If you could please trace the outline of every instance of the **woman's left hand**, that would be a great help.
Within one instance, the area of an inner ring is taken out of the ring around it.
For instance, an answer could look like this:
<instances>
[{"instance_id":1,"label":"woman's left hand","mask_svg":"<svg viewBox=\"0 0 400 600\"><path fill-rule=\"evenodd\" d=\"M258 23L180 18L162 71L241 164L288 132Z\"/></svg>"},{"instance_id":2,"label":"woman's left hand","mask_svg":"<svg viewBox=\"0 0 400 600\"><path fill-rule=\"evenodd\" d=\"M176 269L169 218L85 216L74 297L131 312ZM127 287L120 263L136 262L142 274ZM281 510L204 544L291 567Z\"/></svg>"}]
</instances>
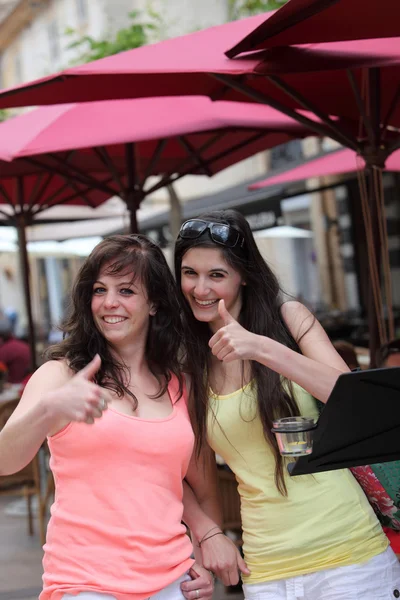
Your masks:
<instances>
[{"instance_id":1,"label":"woman's left hand","mask_svg":"<svg viewBox=\"0 0 400 600\"><path fill-rule=\"evenodd\" d=\"M181 589L184 596L187 600L211 600L213 594L214 586L213 578L210 572L196 563L195 562L189 572L189 574L192 580L181 583Z\"/></svg>"},{"instance_id":2,"label":"woman's left hand","mask_svg":"<svg viewBox=\"0 0 400 600\"><path fill-rule=\"evenodd\" d=\"M248 331L239 324L226 309L224 300L220 299L218 306L218 311L224 326L218 330L209 341L209 345L214 355L223 362L227 363L238 359L245 360L255 360L259 336Z\"/></svg>"}]
</instances>

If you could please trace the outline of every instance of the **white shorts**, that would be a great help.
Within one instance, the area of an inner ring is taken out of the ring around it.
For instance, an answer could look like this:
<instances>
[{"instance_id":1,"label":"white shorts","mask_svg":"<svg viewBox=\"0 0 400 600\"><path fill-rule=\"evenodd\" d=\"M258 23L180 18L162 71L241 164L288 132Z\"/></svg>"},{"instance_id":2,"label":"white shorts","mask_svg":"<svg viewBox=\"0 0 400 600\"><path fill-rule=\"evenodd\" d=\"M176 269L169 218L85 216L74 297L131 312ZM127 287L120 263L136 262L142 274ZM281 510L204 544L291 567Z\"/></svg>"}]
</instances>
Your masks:
<instances>
[{"instance_id":1,"label":"white shorts","mask_svg":"<svg viewBox=\"0 0 400 600\"><path fill-rule=\"evenodd\" d=\"M180 587L183 582L191 579L189 575L186 573L153 596L151 596L152 600L184 600L184 597ZM116 600L114 596L96 592L82 592L76 595L65 594L61 600Z\"/></svg>"},{"instance_id":2,"label":"white shorts","mask_svg":"<svg viewBox=\"0 0 400 600\"><path fill-rule=\"evenodd\" d=\"M320 571L292 578L256 584L244 584L243 588L246 600L384 600L395 600L400 597L400 563L390 547L382 553L363 563Z\"/></svg>"}]
</instances>

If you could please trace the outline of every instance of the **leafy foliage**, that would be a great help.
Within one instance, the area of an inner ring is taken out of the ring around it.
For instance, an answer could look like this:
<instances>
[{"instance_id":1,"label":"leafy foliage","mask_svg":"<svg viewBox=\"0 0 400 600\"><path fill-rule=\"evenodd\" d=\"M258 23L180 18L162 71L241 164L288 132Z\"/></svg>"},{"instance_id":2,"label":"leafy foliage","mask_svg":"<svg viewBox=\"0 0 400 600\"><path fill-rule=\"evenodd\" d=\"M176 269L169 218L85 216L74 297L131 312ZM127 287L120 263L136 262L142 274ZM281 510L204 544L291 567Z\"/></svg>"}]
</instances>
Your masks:
<instances>
[{"instance_id":1,"label":"leafy foliage","mask_svg":"<svg viewBox=\"0 0 400 600\"><path fill-rule=\"evenodd\" d=\"M240 18L278 9L284 4L285 4L287 0L228 0L229 4L229 16L230 20L234 20Z\"/></svg>"},{"instance_id":2,"label":"leafy foliage","mask_svg":"<svg viewBox=\"0 0 400 600\"><path fill-rule=\"evenodd\" d=\"M145 18L138 10L128 14L130 21L128 26L117 31L113 37L97 40L88 35L77 37L79 32L69 27L65 33L74 39L67 48L73 48L81 51L77 58L73 60L74 64L84 63L110 56L128 50L140 47L159 37L157 33L162 29L163 24L160 15L149 7ZM229 7L228 12L229 20L234 20L243 17L277 9L283 5L287 0L228 0ZM0 120L2 119L0 112Z\"/></svg>"},{"instance_id":3,"label":"leafy foliage","mask_svg":"<svg viewBox=\"0 0 400 600\"><path fill-rule=\"evenodd\" d=\"M148 43L158 30L161 24L161 20L158 14L153 11L148 12L149 19L143 21L139 12L136 11L129 13L130 23L128 27L120 29L112 39L96 40L90 36L84 36L77 39L68 46L70 48L77 48L81 50L81 54L74 61L74 63L84 63L120 53L124 51L140 47ZM68 28L65 33L69 36L76 36L77 32L73 28Z\"/></svg>"}]
</instances>

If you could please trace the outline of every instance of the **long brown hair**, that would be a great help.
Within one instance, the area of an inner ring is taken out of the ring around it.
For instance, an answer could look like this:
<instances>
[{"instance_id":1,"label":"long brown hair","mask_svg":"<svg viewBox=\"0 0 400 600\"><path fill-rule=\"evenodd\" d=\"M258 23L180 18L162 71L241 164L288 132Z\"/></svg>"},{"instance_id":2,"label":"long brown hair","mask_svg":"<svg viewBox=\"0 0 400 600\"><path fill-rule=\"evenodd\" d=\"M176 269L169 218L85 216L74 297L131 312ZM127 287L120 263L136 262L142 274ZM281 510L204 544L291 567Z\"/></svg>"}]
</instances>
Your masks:
<instances>
[{"instance_id":1,"label":"long brown hair","mask_svg":"<svg viewBox=\"0 0 400 600\"><path fill-rule=\"evenodd\" d=\"M73 371L77 372L90 362L96 354L100 355L102 362L97 377L97 383L115 391L120 396L125 394L131 397L135 410L138 401L126 385L128 372L125 365L118 361L110 345L94 324L91 306L93 287L101 269L107 264L107 274L114 275L134 272L134 279L139 279L146 290L148 301L156 307L156 314L150 317L150 321L145 348L145 357L151 371L156 377L160 385L156 398L164 394L172 374L177 375L182 392L182 380L179 356L182 333L180 317L180 308L174 279L160 248L143 235L133 234L111 236L99 243L85 261L78 274L72 291L70 311L62 326L64 337L62 342L49 348L46 354L46 358L59 360L65 358Z\"/></svg>"},{"instance_id":2,"label":"long brown hair","mask_svg":"<svg viewBox=\"0 0 400 600\"><path fill-rule=\"evenodd\" d=\"M277 278L266 263L259 251L248 223L240 213L234 210L212 211L197 218L213 222L228 224L237 230L244 239L243 249L240 245L231 248L215 243L211 238L207 230L197 239L184 239L179 237L175 246L175 271L184 322L186 357L186 367L192 379L190 406L192 420L197 436L197 453L206 440L207 415L209 403L209 380L211 364L209 347L210 331L208 324L196 320L181 290L181 266L183 257L188 250L195 247L219 248L228 264L238 272L246 283L242 291L242 306L239 321L242 326L253 333L266 336L285 345L295 351L300 352L298 342L293 338L281 316L282 294ZM258 409L266 441L272 449L275 460L275 481L278 489L283 495L287 494L283 470L283 461L276 442L275 436L271 431L273 419L299 415L299 410L293 392L291 382L283 379L278 373L255 361L251 361L251 376L256 382Z\"/></svg>"}]
</instances>

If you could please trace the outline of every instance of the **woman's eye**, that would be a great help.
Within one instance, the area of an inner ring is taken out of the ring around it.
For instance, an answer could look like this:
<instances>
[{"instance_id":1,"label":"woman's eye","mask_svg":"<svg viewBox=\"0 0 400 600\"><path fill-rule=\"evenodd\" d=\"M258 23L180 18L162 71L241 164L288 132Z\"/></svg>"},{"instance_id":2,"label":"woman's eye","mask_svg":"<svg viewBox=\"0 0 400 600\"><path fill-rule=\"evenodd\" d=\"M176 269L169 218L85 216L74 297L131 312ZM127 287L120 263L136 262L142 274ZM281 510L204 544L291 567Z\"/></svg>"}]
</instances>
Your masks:
<instances>
[{"instance_id":1,"label":"woman's eye","mask_svg":"<svg viewBox=\"0 0 400 600\"><path fill-rule=\"evenodd\" d=\"M183 274L187 276L189 275L193 275L196 273L192 270L187 270L183 271Z\"/></svg>"},{"instance_id":2,"label":"woman's eye","mask_svg":"<svg viewBox=\"0 0 400 600\"><path fill-rule=\"evenodd\" d=\"M132 289L128 288L124 288L120 290L120 293L124 295L133 295L135 293Z\"/></svg>"},{"instance_id":3,"label":"woman's eye","mask_svg":"<svg viewBox=\"0 0 400 600\"><path fill-rule=\"evenodd\" d=\"M222 278L225 276L221 273L212 273L211 276L213 278Z\"/></svg>"},{"instance_id":4,"label":"woman's eye","mask_svg":"<svg viewBox=\"0 0 400 600\"><path fill-rule=\"evenodd\" d=\"M101 287L97 287L93 289L93 294L100 294L104 292L105 290L105 288Z\"/></svg>"}]
</instances>

